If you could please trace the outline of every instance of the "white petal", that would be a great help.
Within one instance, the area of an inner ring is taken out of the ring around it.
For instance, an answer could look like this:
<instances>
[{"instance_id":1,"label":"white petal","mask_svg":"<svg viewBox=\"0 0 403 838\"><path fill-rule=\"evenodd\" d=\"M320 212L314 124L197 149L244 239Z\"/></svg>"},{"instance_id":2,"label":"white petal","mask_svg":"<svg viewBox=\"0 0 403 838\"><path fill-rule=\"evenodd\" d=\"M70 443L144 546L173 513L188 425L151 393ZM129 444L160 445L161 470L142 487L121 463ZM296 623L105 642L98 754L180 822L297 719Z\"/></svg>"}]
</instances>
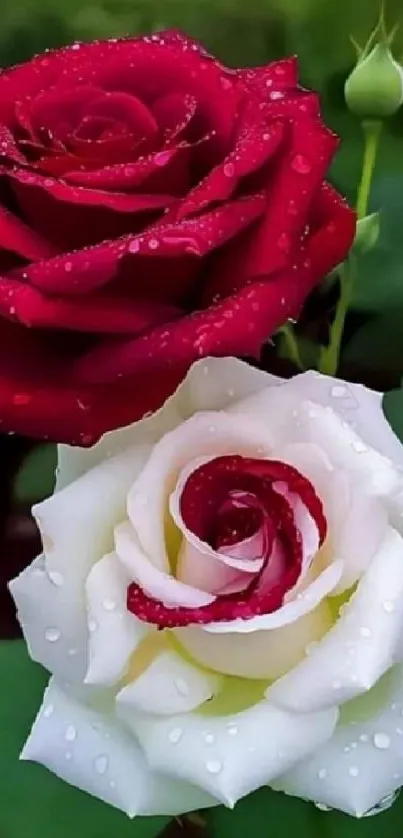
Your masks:
<instances>
[{"instance_id":1,"label":"white petal","mask_svg":"<svg viewBox=\"0 0 403 838\"><path fill-rule=\"evenodd\" d=\"M275 785L288 793L310 799L322 804L339 809L353 815L360 816L380 804L387 805L393 792L401 787L403 780L403 667L396 667L365 696L354 701L344 707L341 720L331 740L311 758L284 775Z\"/></svg>"},{"instance_id":2,"label":"white petal","mask_svg":"<svg viewBox=\"0 0 403 838\"><path fill-rule=\"evenodd\" d=\"M183 468L191 461L201 457L209 458L229 454L243 454L249 456L266 456L271 449L272 438L267 424L249 417L237 417L223 413L198 413L175 430L165 435L155 446L151 455L129 494L128 501L128 510L129 516L144 550L156 566L166 570L168 565L168 558L166 549L165 518L169 498Z\"/></svg>"},{"instance_id":3,"label":"white petal","mask_svg":"<svg viewBox=\"0 0 403 838\"><path fill-rule=\"evenodd\" d=\"M283 381L275 376L260 371L243 362L233 358L208 358L195 363L178 389L154 415L141 421L105 434L96 445L85 449L64 445L58 447L57 489L62 488L96 465L134 445L152 444L164 434L198 411L203 410L222 410L234 401Z\"/></svg>"},{"instance_id":4,"label":"white petal","mask_svg":"<svg viewBox=\"0 0 403 838\"><path fill-rule=\"evenodd\" d=\"M115 534L116 553L123 564L131 580L137 582L144 592L149 596L160 601L166 606L182 606L194 608L209 604L214 601L215 597L194 588L181 582L172 576L157 568L149 560L138 543L135 531L129 522L124 522L116 527Z\"/></svg>"},{"instance_id":5,"label":"white petal","mask_svg":"<svg viewBox=\"0 0 403 838\"><path fill-rule=\"evenodd\" d=\"M208 700L218 691L221 680L218 676L205 672L191 665L173 650L167 650L158 655L139 677L120 691L116 697L118 714L125 720L129 720L139 712L166 716L170 716L189 711L195 709Z\"/></svg>"},{"instance_id":6,"label":"white petal","mask_svg":"<svg viewBox=\"0 0 403 838\"><path fill-rule=\"evenodd\" d=\"M175 632L178 639L196 661L218 672L245 678L264 679L273 680L282 676L299 662L309 651L311 645L321 639L331 626L333 621L331 610L325 600L312 611L299 618L294 622L275 630L255 631L247 634L243 633L212 634L202 628L194 627L179 629Z\"/></svg>"},{"instance_id":7,"label":"white petal","mask_svg":"<svg viewBox=\"0 0 403 838\"><path fill-rule=\"evenodd\" d=\"M66 694L52 678L45 695L43 704L20 758L41 763L62 779L125 812L130 816L158 814L178 814L193 808L209 805L205 795L187 784L173 782L150 771L140 747L128 731L109 713L101 713L76 701L73 696Z\"/></svg>"},{"instance_id":8,"label":"white petal","mask_svg":"<svg viewBox=\"0 0 403 838\"><path fill-rule=\"evenodd\" d=\"M89 659L85 682L89 684L98 684L111 685L118 681L126 669L131 654L148 632L148 627L127 610L126 601L129 578L115 554L109 554L101 559L91 570L86 582L89 635Z\"/></svg>"},{"instance_id":9,"label":"white petal","mask_svg":"<svg viewBox=\"0 0 403 838\"><path fill-rule=\"evenodd\" d=\"M255 631L272 630L296 622L299 618L312 611L336 587L342 575L343 565L342 561L337 561L328 567L308 586L293 600L287 602L279 609L269 614L259 615L247 620L239 618L229 621L206 624L204 630L215 635L235 632L248 634Z\"/></svg>"},{"instance_id":10,"label":"white petal","mask_svg":"<svg viewBox=\"0 0 403 838\"><path fill-rule=\"evenodd\" d=\"M403 466L403 447L397 440L382 414L378 395L364 390L370 394L364 401L367 413L360 409L360 420L353 425L343 419L343 413L335 412L336 405L323 399L314 402L309 400L312 389L303 375L275 388L269 387L260 393L232 406L229 412L241 415L270 418L270 429L278 447L288 443L313 443L322 449L334 466L354 472L365 480L373 493L384 495L401 485L402 477L396 466ZM395 456L393 462L382 452L386 450ZM374 426L379 433L379 441L375 438Z\"/></svg>"},{"instance_id":11,"label":"white petal","mask_svg":"<svg viewBox=\"0 0 403 838\"><path fill-rule=\"evenodd\" d=\"M394 530L390 528L384 541L373 561L335 625L307 658L270 688L267 693L271 701L287 709L304 713L330 706L337 702L344 702L370 689L397 658L399 640L403 626L403 538Z\"/></svg>"},{"instance_id":12,"label":"white petal","mask_svg":"<svg viewBox=\"0 0 403 838\"><path fill-rule=\"evenodd\" d=\"M367 485L345 470L335 469L323 451L313 443L296 443L280 446L277 456L281 460L294 466L311 481L323 506L328 525L328 549L333 558L343 559L344 565L343 575L333 594L338 594L353 586L368 566L386 533L388 519L387 512L380 500L367 492Z\"/></svg>"},{"instance_id":13,"label":"white petal","mask_svg":"<svg viewBox=\"0 0 403 838\"><path fill-rule=\"evenodd\" d=\"M62 678L83 678L86 670L87 621L85 597L85 579L93 564L113 548L113 527L125 514L126 496L139 464L136 449L131 449L91 470L68 486L34 508L34 514L38 521L44 545L45 561L35 565L35 574L28 568L11 584L10 588L16 602L21 623L33 658ZM47 573L37 574L38 569Z\"/></svg>"},{"instance_id":14,"label":"white petal","mask_svg":"<svg viewBox=\"0 0 403 838\"><path fill-rule=\"evenodd\" d=\"M142 716L134 717L131 724L146 754L149 764L155 769L180 779L185 779L209 793L222 802L231 806L240 798L279 775L330 738L337 721L338 713L336 708L320 713L304 715L303 724L300 717L277 709L264 700L245 711L231 716L205 716L195 713L180 714L170 719Z\"/></svg>"}]
</instances>

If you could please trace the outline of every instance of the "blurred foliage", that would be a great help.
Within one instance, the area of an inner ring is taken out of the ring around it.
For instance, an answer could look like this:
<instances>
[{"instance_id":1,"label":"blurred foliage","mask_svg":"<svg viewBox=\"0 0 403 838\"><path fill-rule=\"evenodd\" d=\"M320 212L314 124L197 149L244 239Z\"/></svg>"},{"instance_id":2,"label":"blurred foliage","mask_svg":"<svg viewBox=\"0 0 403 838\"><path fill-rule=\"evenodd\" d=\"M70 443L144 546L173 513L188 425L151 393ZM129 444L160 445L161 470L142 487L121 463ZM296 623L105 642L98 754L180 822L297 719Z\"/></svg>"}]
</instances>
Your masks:
<instances>
[{"instance_id":1,"label":"blurred foliage","mask_svg":"<svg viewBox=\"0 0 403 838\"><path fill-rule=\"evenodd\" d=\"M344 140L332 172L332 178L350 199L354 196L361 155L361 133L356 120L346 112L343 95L344 80L355 62L354 50L350 41L350 34L363 43L378 17L380 0L261 0L177 0L1 0L0 62L3 66L25 60L37 52L73 41L140 33L173 26L182 28L203 41L209 49L231 65L259 64L281 55L297 53L300 59L302 84L317 90L321 95L325 119ZM403 115L401 112L390 124L382 145L379 166L384 175L403 168L401 142L403 135ZM387 15L392 25L403 19L402 0L388 0ZM403 35L395 44L403 55Z\"/></svg>"}]
</instances>

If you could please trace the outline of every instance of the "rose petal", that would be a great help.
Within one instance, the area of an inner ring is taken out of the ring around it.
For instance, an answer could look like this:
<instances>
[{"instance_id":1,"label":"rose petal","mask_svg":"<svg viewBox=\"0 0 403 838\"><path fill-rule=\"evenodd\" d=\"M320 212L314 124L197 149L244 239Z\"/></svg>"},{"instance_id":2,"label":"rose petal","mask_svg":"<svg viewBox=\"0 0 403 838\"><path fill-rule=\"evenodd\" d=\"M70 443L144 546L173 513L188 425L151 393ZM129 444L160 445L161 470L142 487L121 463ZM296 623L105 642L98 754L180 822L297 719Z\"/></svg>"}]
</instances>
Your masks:
<instances>
[{"instance_id":1,"label":"rose petal","mask_svg":"<svg viewBox=\"0 0 403 838\"><path fill-rule=\"evenodd\" d=\"M22 759L41 763L62 779L122 810L130 817L137 815L178 814L185 810L212 804L203 792L189 785L186 781L179 783L166 777L160 777L150 770L139 746L133 738L128 738L127 730L111 717L111 713L103 714L77 700L58 686L53 678L45 694L44 703L21 755Z\"/></svg>"},{"instance_id":2,"label":"rose petal","mask_svg":"<svg viewBox=\"0 0 403 838\"><path fill-rule=\"evenodd\" d=\"M337 719L338 711L334 708L321 713L305 714L303 726L299 717L276 708L263 701L243 712L223 717L211 717L190 713L175 716L175 720L133 715L130 724L144 749L149 765L178 779L185 779L212 795L221 802L232 807L237 800L286 770L298 760L311 753L331 736ZM212 739L212 745L206 748L206 729ZM172 742L174 729L176 742Z\"/></svg>"},{"instance_id":3,"label":"rose petal","mask_svg":"<svg viewBox=\"0 0 403 838\"><path fill-rule=\"evenodd\" d=\"M91 629L89 639L88 667L85 678L85 683L93 685L112 685L120 679L126 668L131 654L149 631L145 624L133 617L126 609L126 591L129 579L124 569L114 553L102 558L93 566L88 575L85 584L87 603L88 624Z\"/></svg>"},{"instance_id":4,"label":"rose petal","mask_svg":"<svg viewBox=\"0 0 403 838\"><path fill-rule=\"evenodd\" d=\"M157 656L145 670L133 681L125 686L116 696L116 709L119 717L130 725L131 719L140 714L149 714L159 716L174 716L180 713L188 712L195 709L213 697L218 691L221 678L192 666L173 650L168 649Z\"/></svg>"},{"instance_id":5,"label":"rose petal","mask_svg":"<svg viewBox=\"0 0 403 838\"><path fill-rule=\"evenodd\" d=\"M136 531L128 521L115 527L115 547L117 555L124 566L131 580L135 581L146 595L160 602L168 608L181 607L197 608L209 604L216 598L183 583L154 565L143 551L139 543Z\"/></svg>"},{"instance_id":6,"label":"rose petal","mask_svg":"<svg viewBox=\"0 0 403 838\"><path fill-rule=\"evenodd\" d=\"M86 577L94 563L110 550L114 523L124 516L126 498L129 487L144 459L145 450L136 448L101 464L33 509L40 528L45 552L45 560L38 560L32 569L27 568L11 584L11 591L17 605L19 618L33 658L62 679L71 678L82 680L86 670L87 619L83 590Z\"/></svg>"},{"instance_id":7,"label":"rose petal","mask_svg":"<svg viewBox=\"0 0 403 838\"><path fill-rule=\"evenodd\" d=\"M54 249L52 245L29 227L16 216L3 207L0 207L0 248L17 254L24 259L31 260L38 260L50 258L54 255Z\"/></svg>"},{"instance_id":8,"label":"rose petal","mask_svg":"<svg viewBox=\"0 0 403 838\"><path fill-rule=\"evenodd\" d=\"M403 567L402 562L403 538L390 527L387 535L363 578L333 628L314 650L310 656L271 687L267 694L275 704L296 712L309 712L346 701L369 690L394 662L403 624ZM384 605L392 601L392 611Z\"/></svg>"}]
</instances>

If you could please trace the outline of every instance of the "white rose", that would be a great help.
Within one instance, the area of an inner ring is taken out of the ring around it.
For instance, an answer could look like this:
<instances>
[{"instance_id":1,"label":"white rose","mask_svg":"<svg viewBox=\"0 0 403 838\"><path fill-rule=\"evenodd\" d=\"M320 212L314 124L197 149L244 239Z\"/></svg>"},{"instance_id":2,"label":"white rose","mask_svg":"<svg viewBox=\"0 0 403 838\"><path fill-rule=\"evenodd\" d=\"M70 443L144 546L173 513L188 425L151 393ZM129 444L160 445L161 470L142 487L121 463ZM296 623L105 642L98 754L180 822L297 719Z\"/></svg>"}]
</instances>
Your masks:
<instances>
[{"instance_id":1,"label":"white rose","mask_svg":"<svg viewBox=\"0 0 403 838\"><path fill-rule=\"evenodd\" d=\"M284 382L230 358L196 363L180 388L156 416L108 435L91 450L60 447L57 493L33 510L42 533L44 553L11 586L31 656L53 673L44 701L21 757L43 764L68 782L133 815L179 813L221 802L229 806L262 784L361 816L402 784L403 762L403 449L382 415L380 396L362 387L307 373Z\"/></svg>"}]
</instances>

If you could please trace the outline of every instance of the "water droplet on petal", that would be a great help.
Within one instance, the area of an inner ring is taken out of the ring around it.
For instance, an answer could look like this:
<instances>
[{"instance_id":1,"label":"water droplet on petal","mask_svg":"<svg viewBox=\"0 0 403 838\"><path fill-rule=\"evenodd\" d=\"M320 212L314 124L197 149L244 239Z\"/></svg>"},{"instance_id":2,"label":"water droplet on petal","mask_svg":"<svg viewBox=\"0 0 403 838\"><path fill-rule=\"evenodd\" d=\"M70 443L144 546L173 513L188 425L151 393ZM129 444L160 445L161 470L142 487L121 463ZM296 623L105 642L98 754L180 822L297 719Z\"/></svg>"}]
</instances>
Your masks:
<instances>
[{"instance_id":1,"label":"water droplet on petal","mask_svg":"<svg viewBox=\"0 0 403 838\"><path fill-rule=\"evenodd\" d=\"M159 245L159 241L156 239L150 239L149 243L148 244L149 248L153 250L158 249Z\"/></svg>"},{"instance_id":2,"label":"water droplet on petal","mask_svg":"<svg viewBox=\"0 0 403 838\"><path fill-rule=\"evenodd\" d=\"M172 151L163 151L156 153L154 156L154 161L157 166L162 167L168 163L172 155Z\"/></svg>"},{"instance_id":3,"label":"water droplet on petal","mask_svg":"<svg viewBox=\"0 0 403 838\"><path fill-rule=\"evenodd\" d=\"M209 773L214 774L219 774L222 770L223 766L221 761L217 760L210 760L206 762L206 768Z\"/></svg>"},{"instance_id":4,"label":"water droplet on petal","mask_svg":"<svg viewBox=\"0 0 403 838\"><path fill-rule=\"evenodd\" d=\"M359 774L359 770L357 766L350 766L349 771L349 775L352 777L357 777Z\"/></svg>"},{"instance_id":5,"label":"water droplet on petal","mask_svg":"<svg viewBox=\"0 0 403 838\"><path fill-rule=\"evenodd\" d=\"M371 637L372 633L370 629L367 627L361 627L360 630L360 635L365 638L367 638Z\"/></svg>"},{"instance_id":6,"label":"water droplet on petal","mask_svg":"<svg viewBox=\"0 0 403 838\"><path fill-rule=\"evenodd\" d=\"M347 390L345 386L341 385L336 385L331 388L331 395L336 398L340 398L346 396L347 394Z\"/></svg>"},{"instance_id":7,"label":"water droplet on petal","mask_svg":"<svg viewBox=\"0 0 403 838\"><path fill-rule=\"evenodd\" d=\"M135 239L136 240L131 241L128 246L128 250L131 254L135 254L139 252L140 248L140 243L139 241Z\"/></svg>"},{"instance_id":8,"label":"water droplet on petal","mask_svg":"<svg viewBox=\"0 0 403 838\"><path fill-rule=\"evenodd\" d=\"M322 768L318 771L318 775L319 779L323 779L322 780L326 778L328 774L328 772L326 768Z\"/></svg>"},{"instance_id":9,"label":"water droplet on petal","mask_svg":"<svg viewBox=\"0 0 403 838\"><path fill-rule=\"evenodd\" d=\"M234 176L235 172L235 167L233 163L226 163L223 168L224 175L227 177L231 178Z\"/></svg>"},{"instance_id":10,"label":"water droplet on petal","mask_svg":"<svg viewBox=\"0 0 403 838\"><path fill-rule=\"evenodd\" d=\"M64 269L67 273L71 272L73 268L73 264L71 261L67 261L64 265Z\"/></svg>"},{"instance_id":11,"label":"water droplet on petal","mask_svg":"<svg viewBox=\"0 0 403 838\"><path fill-rule=\"evenodd\" d=\"M65 735L65 737L66 741L70 741L71 742L75 740L77 736L77 732L74 726L73 725L69 725L66 730Z\"/></svg>"},{"instance_id":12,"label":"water droplet on petal","mask_svg":"<svg viewBox=\"0 0 403 838\"><path fill-rule=\"evenodd\" d=\"M363 817L370 817L379 814L388 809L394 804L396 800L400 793L400 790L396 790L387 795L374 807L366 812ZM399 775L396 777L395 775L394 779L399 779Z\"/></svg>"},{"instance_id":13,"label":"water droplet on petal","mask_svg":"<svg viewBox=\"0 0 403 838\"><path fill-rule=\"evenodd\" d=\"M71 751L66 751L65 754L65 759L69 761L72 759L73 755Z\"/></svg>"},{"instance_id":14,"label":"water droplet on petal","mask_svg":"<svg viewBox=\"0 0 403 838\"><path fill-rule=\"evenodd\" d=\"M45 637L47 641L52 642L56 642L60 639L61 635L61 630L55 627L51 627L46 629L45 633Z\"/></svg>"},{"instance_id":15,"label":"water droplet on petal","mask_svg":"<svg viewBox=\"0 0 403 838\"><path fill-rule=\"evenodd\" d=\"M180 740L182 737L183 733L183 729L179 727L175 727L169 732L168 736L168 740L173 744L177 744Z\"/></svg>"},{"instance_id":16,"label":"water droplet on petal","mask_svg":"<svg viewBox=\"0 0 403 838\"><path fill-rule=\"evenodd\" d=\"M361 734L359 737L360 741L363 742L368 742L369 738L370 737L366 734Z\"/></svg>"},{"instance_id":17,"label":"water droplet on petal","mask_svg":"<svg viewBox=\"0 0 403 838\"><path fill-rule=\"evenodd\" d=\"M109 761L107 756L105 755L100 755L94 759L94 765L95 771L99 774L103 774L107 771Z\"/></svg>"},{"instance_id":18,"label":"water droplet on petal","mask_svg":"<svg viewBox=\"0 0 403 838\"><path fill-rule=\"evenodd\" d=\"M57 571L49 571L48 575L50 580L56 587L60 587L63 586L64 582L64 578L63 574Z\"/></svg>"},{"instance_id":19,"label":"water droplet on petal","mask_svg":"<svg viewBox=\"0 0 403 838\"><path fill-rule=\"evenodd\" d=\"M215 741L215 737L214 735L210 733L206 733L204 736L205 742L208 744L213 744Z\"/></svg>"},{"instance_id":20,"label":"water droplet on petal","mask_svg":"<svg viewBox=\"0 0 403 838\"><path fill-rule=\"evenodd\" d=\"M283 99L284 98L284 94L282 91L278 90L273 90L275 91L271 91L269 95L269 98L274 101Z\"/></svg>"},{"instance_id":21,"label":"water droplet on petal","mask_svg":"<svg viewBox=\"0 0 403 838\"><path fill-rule=\"evenodd\" d=\"M304 156L300 154L296 154L293 158L291 162L291 168L299 174L304 175L311 173L312 166L311 162Z\"/></svg>"},{"instance_id":22,"label":"water droplet on petal","mask_svg":"<svg viewBox=\"0 0 403 838\"><path fill-rule=\"evenodd\" d=\"M96 620L92 618L91 617L88 621L88 629L90 633L92 633L96 631L98 627L98 624Z\"/></svg>"},{"instance_id":23,"label":"water droplet on petal","mask_svg":"<svg viewBox=\"0 0 403 838\"><path fill-rule=\"evenodd\" d=\"M352 445L353 449L358 453L364 453L368 451L368 449L366 445L360 440L355 440Z\"/></svg>"},{"instance_id":24,"label":"water droplet on petal","mask_svg":"<svg viewBox=\"0 0 403 838\"><path fill-rule=\"evenodd\" d=\"M179 678L175 680L175 687L177 691L181 696L185 697L189 695L189 689L188 685L184 679Z\"/></svg>"},{"instance_id":25,"label":"water droplet on petal","mask_svg":"<svg viewBox=\"0 0 403 838\"><path fill-rule=\"evenodd\" d=\"M382 733L375 733L373 738L373 742L376 748L383 750L387 750L391 744L389 735Z\"/></svg>"},{"instance_id":26,"label":"water droplet on petal","mask_svg":"<svg viewBox=\"0 0 403 838\"><path fill-rule=\"evenodd\" d=\"M234 725L230 725L228 728L228 735L233 736L237 735L238 731L238 728Z\"/></svg>"},{"instance_id":27,"label":"water droplet on petal","mask_svg":"<svg viewBox=\"0 0 403 838\"><path fill-rule=\"evenodd\" d=\"M385 600L383 603L383 608L386 613L392 613L395 609L395 605L393 601L389 600Z\"/></svg>"},{"instance_id":28,"label":"water droplet on petal","mask_svg":"<svg viewBox=\"0 0 403 838\"><path fill-rule=\"evenodd\" d=\"M117 606L117 602L111 599L104 599L102 603L103 607L105 610L110 612L115 610Z\"/></svg>"},{"instance_id":29,"label":"water droplet on petal","mask_svg":"<svg viewBox=\"0 0 403 838\"><path fill-rule=\"evenodd\" d=\"M49 718L54 712L54 707L52 704L48 704L50 705L47 705L43 712L43 716L46 718Z\"/></svg>"},{"instance_id":30,"label":"water droplet on petal","mask_svg":"<svg viewBox=\"0 0 403 838\"><path fill-rule=\"evenodd\" d=\"M332 811L331 807L328 806L328 805L318 802L314 802L315 807L319 810L324 812L328 812Z\"/></svg>"}]
</instances>

